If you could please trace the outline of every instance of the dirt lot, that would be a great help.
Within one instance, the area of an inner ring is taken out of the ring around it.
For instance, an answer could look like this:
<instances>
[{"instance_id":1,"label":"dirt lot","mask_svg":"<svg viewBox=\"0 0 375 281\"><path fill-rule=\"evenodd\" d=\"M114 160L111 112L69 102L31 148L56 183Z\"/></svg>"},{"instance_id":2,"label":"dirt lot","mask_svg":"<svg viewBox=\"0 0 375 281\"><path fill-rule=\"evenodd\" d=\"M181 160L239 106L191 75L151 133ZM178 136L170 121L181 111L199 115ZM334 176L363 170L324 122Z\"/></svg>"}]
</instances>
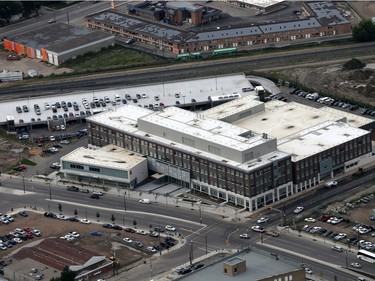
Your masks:
<instances>
[{"instance_id":1,"label":"dirt lot","mask_svg":"<svg viewBox=\"0 0 375 281\"><path fill-rule=\"evenodd\" d=\"M89 225L78 222L73 222L44 217L41 213L28 212L29 217L23 217L17 214L14 215L15 221L7 225L0 224L0 235L8 233L18 227L22 228L25 227L37 228L43 233L40 238L34 238L14 246L10 249L0 252L0 259L9 259L13 253L23 247L33 246L37 241L47 237L60 237L65 235L71 231L76 231L83 237L78 239L72 243L104 256L110 257L115 254L116 258L122 267L119 271L125 270L125 266L129 265L134 266L143 262L144 259L150 256L146 248L149 246L157 245L159 242L159 238L154 238L147 235L141 235L134 233L129 233L122 230L114 230L101 227L101 222L93 222ZM141 241L145 246L140 250L136 249L130 246L125 245L122 239L126 237L130 238L134 241ZM99 237L89 235L92 230L100 231L103 235Z\"/></svg>"}]
</instances>

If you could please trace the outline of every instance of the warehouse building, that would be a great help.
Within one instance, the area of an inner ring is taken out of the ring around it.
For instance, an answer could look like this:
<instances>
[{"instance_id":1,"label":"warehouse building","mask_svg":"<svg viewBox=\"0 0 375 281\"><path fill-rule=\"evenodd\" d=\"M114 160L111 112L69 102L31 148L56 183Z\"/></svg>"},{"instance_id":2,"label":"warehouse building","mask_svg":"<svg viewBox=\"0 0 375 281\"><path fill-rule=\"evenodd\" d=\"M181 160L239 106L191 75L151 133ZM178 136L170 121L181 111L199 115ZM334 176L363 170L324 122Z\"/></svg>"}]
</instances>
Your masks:
<instances>
[{"instance_id":1,"label":"warehouse building","mask_svg":"<svg viewBox=\"0 0 375 281\"><path fill-rule=\"evenodd\" d=\"M258 23L254 17L254 21L238 22L228 25L228 23L222 24L218 20L219 14L208 21L215 19L215 27L200 25L200 28L177 28L173 26L174 22L179 23L184 19L182 11L182 3L171 2L168 7L177 9L172 18L165 18L164 22L171 22L171 24L164 24L160 19L156 20L123 13L116 11L104 11L85 17L85 23L87 27L98 30L103 30L120 37L131 38L141 43L151 46L153 50L161 50L161 55L197 54L207 56L214 55L220 50L234 48L239 51L267 47L284 42L290 43L312 38L320 39L329 38L345 34L350 35L352 30L351 24L330 1L304 3L302 16L287 20L282 20L275 18L270 18ZM182 12L179 18L177 11ZM275 0L275 5L280 4ZM193 21L199 23L198 19Z\"/></svg>"},{"instance_id":2,"label":"warehouse building","mask_svg":"<svg viewBox=\"0 0 375 281\"><path fill-rule=\"evenodd\" d=\"M7 280L14 281L20 281L49 280L60 277L62 272L66 266L77 274L73 281L89 280L94 278L96 279L105 273L113 269L113 262L105 257L99 255L94 252L73 244L65 240L54 238L48 238L43 240L38 244L31 247L24 247L12 255L12 263L4 267L4 276Z\"/></svg>"},{"instance_id":3,"label":"warehouse building","mask_svg":"<svg viewBox=\"0 0 375 281\"><path fill-rule=\"evenodd\" d=\"M202 268L187 275L180 277L174 280L188 281L199 280L207 280L226 281L232 279L238 281L291 281L303 281L307 280L306 277L305 269L299 264L286 259L276 254L271 253L255 248L250 248L215 263Z\"/></svg>"},{"instance_id":4,"label":"warehouse building","mask_svg":"<svg viewBox=\"0 0 375 281\"><path fill-rule=\"evenodd\" d=\"M26 33L10 36L4 40L4 49L6 50L15 52L20 55L24 55L30 58L35 58L52 64L58 66L67 61L74 59L79 56L89 52L96 52L104 48L115 45L115 37L112 35L97 31L93 31L90 29L78 27L59 22L48 25L48 29L44 27L36 29Z\"/></svg>"}]
</instances>

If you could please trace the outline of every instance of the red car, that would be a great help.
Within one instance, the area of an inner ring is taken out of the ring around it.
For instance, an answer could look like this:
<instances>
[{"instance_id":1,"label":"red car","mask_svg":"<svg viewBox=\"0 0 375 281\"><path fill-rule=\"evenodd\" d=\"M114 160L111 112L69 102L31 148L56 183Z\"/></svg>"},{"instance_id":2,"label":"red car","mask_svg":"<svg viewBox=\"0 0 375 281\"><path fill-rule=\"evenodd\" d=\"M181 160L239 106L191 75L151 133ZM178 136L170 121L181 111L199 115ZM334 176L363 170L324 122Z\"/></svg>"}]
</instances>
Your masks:
<instances>
[{"instance_id":1,"label":"red car","mask_svg":"<svg viewBox=\"0 0 375 281\"><path fill-rule=\"evenodd\" d=\"M20 60L20 56L19 56L15 54L10 54L7 56L7 60L13 61L14 60Z\"/></svg>"},{"instance_id":2,"label":"red car","mask_svg":"<svg viewBox=\"0 0 375 281\"><path fill-rule=\"evenodd\" d=\"M22 229L29 233L29 231L30 233L33 229L29 227L25 227Z\"/></svg>"},{"instance_id":3,"label":"red car","mask_svg":"<svg viewBox=\"0 0 375 281\"><path fill-rule=\"evenodd\" d=\"M32 234L28 233L26 233L25 236L29 239L33 239L34 236Z\"/></svg>"}]
</instances>

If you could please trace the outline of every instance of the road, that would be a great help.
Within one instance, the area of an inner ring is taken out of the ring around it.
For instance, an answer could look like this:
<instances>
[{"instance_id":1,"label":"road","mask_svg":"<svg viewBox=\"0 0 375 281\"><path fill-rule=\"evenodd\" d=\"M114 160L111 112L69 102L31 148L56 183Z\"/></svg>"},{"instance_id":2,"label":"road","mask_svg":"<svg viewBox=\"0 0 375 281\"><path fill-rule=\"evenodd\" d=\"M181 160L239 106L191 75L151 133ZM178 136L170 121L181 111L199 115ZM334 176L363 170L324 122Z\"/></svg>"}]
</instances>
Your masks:
<instances>
[{"instance_id":1,"label":"road","mask_svg":"<svg viewBox=\"0 0 375 281\"><path fill-rule=\"evenodd\" d=\"M192 243L196 258L208 252L231 248L238 249L254 245L261 240L259 234L249 230L256 221L227 222L216 214L203 213L203 224L199 223L199 211L180 208L172 204L155 203L150 205L139 204L137 199L114 193L105 194L100 200L90 199L88 194L79 193L68 191L61 185L51 185L51 192L47 183L25 180L25 195L23 191L23 178L7 178L2 176L2 183L0 201L0 212L5 212L12 208L35 207L58 212L58 204L62 205L64 214L73 215L76 208L79 217L86 217L95 222L96 212L100 213L101 221L109 221L112 214L126 226L132 226L135 219L139 228L148 229L149 225L162 225L171 224L178 228L178 232L186 239L187 245L170 253L155 261L154 274L162 272L169 268L175 267L188 261L187 251ZM264 238L267 244L279 247L339 266L345 264L342 258L337 259L330 247L312 240L301 242L301 237L296 238L288 235L282 235L277 238ZM295 201L285 207L287 218L295 217L293 210L295 206L303 204L306 210L311 210L317 206L316 202L317 198L334 198L338 195L347 196L366 185L372 183L372 174L370 173L353 181L351 188L322 189ZM347 273L340 274L339 270L334 271L329 267L325 273L325 265L310 263L315 271L320 270L328 277L330 271L341 278L337 280L353 280L351 279L344 279ZM267 214L270 218L267 228L273 226L280 221L280 212L273 211ZM148 273L141 269L134 269L134 275L148 277ZM249 233L251 238L248 240L239 238L240 233ZM364 266L363 269L375 275L375 268ZM344 187L346 180L339 181L339 186ZM349 253L349 262L357 260ZM321 200L321 204L326 204L330 199Z\"/></svg>"}]
</instances>

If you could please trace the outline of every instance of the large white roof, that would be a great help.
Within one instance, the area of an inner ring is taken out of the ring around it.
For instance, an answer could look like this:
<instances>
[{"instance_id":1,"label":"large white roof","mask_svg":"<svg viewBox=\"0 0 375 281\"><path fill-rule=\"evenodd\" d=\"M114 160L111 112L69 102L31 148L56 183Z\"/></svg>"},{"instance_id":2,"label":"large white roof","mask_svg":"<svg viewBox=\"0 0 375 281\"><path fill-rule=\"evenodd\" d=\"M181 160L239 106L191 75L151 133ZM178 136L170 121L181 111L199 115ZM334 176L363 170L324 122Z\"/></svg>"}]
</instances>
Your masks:
<instances>
[{"instance_id":1,"label":"large white roof","mask_svg":"<svg viewBox=\"0 0 375 281\"><path fill-rule=\"evenodd\" d=\"M233 124L253 131L259 133L266 133L270 136L276 138L281 139L322 123L329 121L341 121L346 122L352 126L357 128L373 122L373 120L368 118L331 108L327 108L325 107L320 109L294 102L285 103L285 102L274 100L265 104L265 111L241 120L234 122Z\"/></svg>"},{"instance_id":2,"label":"large white roof","mask_svg":"<svg viewBox=\"0 0 375 281\"><path fill-rule=\"evenodd\" d=\"M278 140L278 148L281 150L292 154L292 160L297 161L336 146L342 143L345 143L370 133L368 131L352 127L347 124L342 122L327 121L284 138Z\"/></svg>"},{"instance_id":3,"label":"large white roof","mask_svg":"<svg viewBox=\"0 0 375 281\"><path fill-rule=\"evenodd\" d=\"M92 165L96 167L106 167L111 169L124 170L129 170L140 163L147 160L142 155L114 145L108 145L97 149L92 149L81 147L78 148L62 157L60 161L64 161Z\"/></svg>"},{"instance_id":4,"label":"large white roof","mask_svg":"<svg viewBox=\"0 0 375 281\"><path fill-rule=\"evenodd\" d=\"M194 154L198 154L203 158L210 159L247 170L251 170L276 160L287 157L288 153L283 152L276 150L261 155L250 161L244 162L236 161L207 152L164 137L162 135L162 128L165 127L176 130L177 133L182 132L201 139L240 150L250 149L264 143L270 141L270 139L264 139L262 135L254 135L248 138L239 135L249 132L247 130L221 121L199 116L195 113L175 107L170 107L166 108L162 111L156 112L135 106L127 105L114 110L105 112L88 118L89 121L102 124L108 127L121 131L125 131L143 138L147 137L150 141ZM155 130L161 132L150 133L146 125L140 125L143 121L137 122L138 117L150 124L154 124Z\"/></svg>"}]
</instances>

